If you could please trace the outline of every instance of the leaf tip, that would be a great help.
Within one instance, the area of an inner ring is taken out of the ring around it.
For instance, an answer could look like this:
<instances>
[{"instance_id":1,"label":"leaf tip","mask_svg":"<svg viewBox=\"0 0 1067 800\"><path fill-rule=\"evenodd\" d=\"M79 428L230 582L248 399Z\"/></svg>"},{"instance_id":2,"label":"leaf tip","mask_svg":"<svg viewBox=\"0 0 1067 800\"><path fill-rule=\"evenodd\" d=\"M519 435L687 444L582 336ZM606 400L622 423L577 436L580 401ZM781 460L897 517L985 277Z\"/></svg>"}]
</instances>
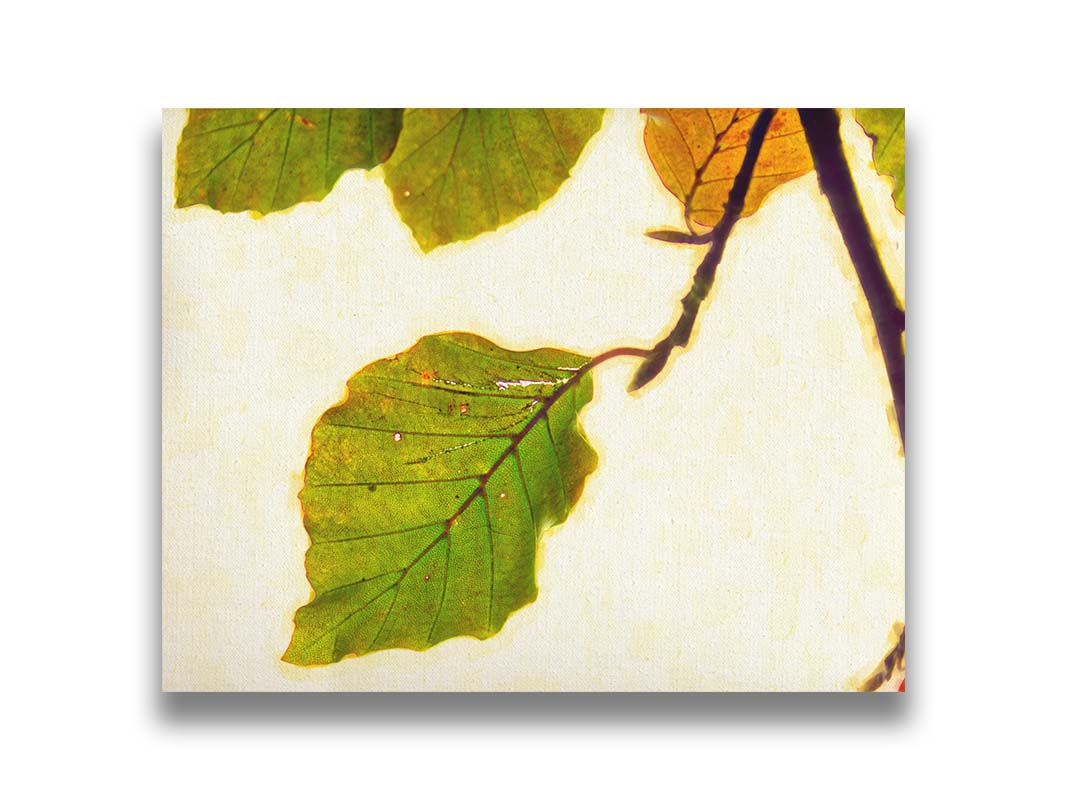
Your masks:
<instances>
[{"instance_id":1,"label":"leaf tip","mask_svg":"<svg viewBox=\"0 0 1067 800\"><path fill-rule=\"evenodd\" d=\"M306 658L306 654L297 649L295 641L295 633L294 638L289 645L281 657L281 661L296 666L312 666L314 663Z\"/></svg>"}]
</instances>

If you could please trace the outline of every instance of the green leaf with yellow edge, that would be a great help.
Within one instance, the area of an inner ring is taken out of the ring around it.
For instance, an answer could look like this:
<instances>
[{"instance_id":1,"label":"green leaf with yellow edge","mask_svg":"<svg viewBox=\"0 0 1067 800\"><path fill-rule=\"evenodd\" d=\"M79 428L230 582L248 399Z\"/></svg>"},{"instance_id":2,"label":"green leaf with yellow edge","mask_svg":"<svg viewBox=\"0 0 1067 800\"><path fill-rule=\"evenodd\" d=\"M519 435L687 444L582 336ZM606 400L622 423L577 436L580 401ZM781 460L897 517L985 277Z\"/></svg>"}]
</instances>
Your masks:
<instances>
[{"instance_id":1,"label":"green leaf with yellow edge","mask_svg":"<svg viewBox=\"0 0 1067 800\"><path fill-rule=\"evenodd\" d=\"M893 178L893 197L895 205L901 213L905 213L905 108L871 108L854 110L855 118L873 141L872 151L875 168L879 174Z\"/></svg>"},{"instance_id":2,"label":"green leaf with yellow edge","mask_svg":"<svg viewBox=\"0 0 1067 800\"><path fill-rule=\"evenodd\" d=\"M541 533L567 518L597 460L578 423L579 410L592 399L591 360L556 348L514 352L469 333L446 333L423 337L410 350L368 365L350 378L345 401L325 412L314 427L300 500L310 544L305 567L315 596L295 614L295 631L283 660L300 665L319 665L388 648L424 649L451 637L470 636L484 639L499 631L510 614L536 598L535 559Z\"/></svg>"},{"instance_id":3,"label":"green leaf with yellow edge","mask_svg":"<svg viewBox=\"0 0 1067 800\"><path fill-rule=\"evenodd\" d=\"M407 109L395 152L385 166L385 176L397 209L424 252L452 242L469 239L495 229L536 208L553 196L569 175L587 142L601 127L604 109Z\"/></svg>"},{"instance_id":4,"label":"green leaf with yellow edge","mask_svg":"<svg viewBox=\"0 0 1067 800\"><path fill-rule=\"evenodd\" d=\"M758 108L705 109L643 109L647 117L644 135L646 150L657 173L668 190L683 203L687 222L712 228L721 218L735 177L743 162L751 130L760 112ZM764 139L741 214L747 216L755 212L768 194L779 185L812 171L813 163L796 109L778 109Z\"/></svg>"},{"instance_id":5,"label":"green leaf with yellow edge","mask_svg":"<svg viewBox=\"0 0 1067 800\"><path fill-rule=\"evenodd\" d=\"M305 201L317 201L325 197L345 171L356 168L370 169L388 158L395 146L402 122L402 109L191 109L178 145L175 194L177 207L205 204L222 212L254 211L263 214L281 210Z\"/></svg>"}]
</instances>

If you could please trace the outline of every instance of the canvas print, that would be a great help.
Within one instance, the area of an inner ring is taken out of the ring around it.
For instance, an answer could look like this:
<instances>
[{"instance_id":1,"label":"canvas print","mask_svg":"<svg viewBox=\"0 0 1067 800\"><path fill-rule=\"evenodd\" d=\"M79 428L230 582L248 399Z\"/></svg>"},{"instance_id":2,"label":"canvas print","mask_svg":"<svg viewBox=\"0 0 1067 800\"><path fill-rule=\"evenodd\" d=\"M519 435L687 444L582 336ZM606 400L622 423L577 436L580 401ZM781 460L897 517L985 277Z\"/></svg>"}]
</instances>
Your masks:
<instances>
[{"instance_id":1,"label":"canvas print","mask_svg":"<svg viewBox=\"0 0 1067 800\"><path fill-rule=\"evenodd\" d=\"M162 687L176 691L905 691L904 458L905 447L905 109L762 108L508 109L168 109L163 116L163 622Z\"/></svg>"}]
</instances>

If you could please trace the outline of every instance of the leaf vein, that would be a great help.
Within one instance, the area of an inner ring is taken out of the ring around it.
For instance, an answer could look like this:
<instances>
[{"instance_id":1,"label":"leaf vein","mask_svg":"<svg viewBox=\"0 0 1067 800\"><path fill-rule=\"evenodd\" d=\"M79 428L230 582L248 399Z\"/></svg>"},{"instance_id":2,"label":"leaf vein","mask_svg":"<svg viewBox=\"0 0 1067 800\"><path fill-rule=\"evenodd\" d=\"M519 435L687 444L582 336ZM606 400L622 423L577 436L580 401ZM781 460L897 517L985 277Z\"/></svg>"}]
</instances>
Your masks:
<instances>
[{"instance_id":1,"label":"leaf vein","mask_svg":"<svg viewBox=\"0 0 1067 800\"><path fill-rule=\"evenodd\" d=\"M323 172L323 190L327 192L330 188L329 174L330 148L332 128L332 119L334 108L328 109L327 122L325 137Z\"/></svg>"},{"instance_id":2,"label":"leaf vein","mask_svg":"<svg viewBox=\"0 0 1067 800\"><path fill-rule=\"evenodd\" d=\"M305 484L310 488L335 488L361 486L410 485L443 483L452 482L460 482L470 480L481 480L484 475L465 475L456 477L391 481L338 482L327 483Z\"/></svg>"},{"instance_id":3,"label":"leaf vein","mask_svg":"<svg viewBox=\"0 0 1067 800\"><path fill-rule=\"evenodd\" d=\"M521 484L523 490L530 519L531 532L534 545L536 546L538 532L533 510L533 504L523 470L519 453L517 449L513 452L513 454Z\"/></svg>"},{"instance_id":4,"label":"leaf vein","mask_svg":"<svg viewBox=\"0 0 1067 800\"><path fill-rule=\"evenodd\" d=\"M488 621L487 630L492 630L493 626L493 609L495 589L495 551L493 541L493 534L489 506L488 496L483 486L480 490L484 505L484 509L487 527L487 539L489 547L489 588Z\"/></svg>"},{"instance_id":5,"label":"leaf vein","mask_svg":"<svg viewBox=\"0 0 1067 800\"><path fill-rule=\"evenodd\" d=\"M376 533L358 536L352 536L322 540L313 542L313 546L362 540L363 539L373 539L413 532L445 524L448 520L439 520L432 522L423 524L407 528Z\"/></svg>"},{"instance_id":6,"label":"leaf vein","mask_svg":"<svg viewBox=\"0 0 1067 800\"><path fill-rule=\"evenodd\" d=\"M570 169L568 162L568 158L558 138L547 112L543 107L539 109L544 119L552 138L555 143L557 152L559 156L559 161L565 174L569 175Z\"/></svg>"},{"instance_id":7,"label":"leaf vein","mask_svg":"<svg viewBox=\"0 0 1067 800\"><path fill-rule=\"evenodd\" d=\"M500 433L460 432L417 431L383 427L377 427L335 422L320 422L324 426L329 427L362 430L394 434L399 433L404 436L425 436L476 439L510 438L509 434Z\"/></svg>"},{"instance_id":8,"label":"leaf vein","mask_svg":"<svg viewBox=\"0 0 1067 800\"><path fill-rule=\"evenodd\" d=\"M401 166L420 150L432 141L450 126L457 116L465 113L466 109L457 109L455 113L436 131L417 145L401 159L392 166L397 167Z\"/></svg>"},{"instance_id":9,"label":"leaf vein","mask_svg":"<svg viewBox=\"0 0 1067 800\"><path fill-rule=\"evenodd\" d=\"M296 116L296 109L290 109L290 113L289 126L287 132L285 144L279 166L278 174L270 206L270 210L276 210L276 206L278 193L280 188L291 140L291 136Z\"/></svg>"},{"instance_id":10,"label":"leaf vein","mask_svg":"<svg viewBox=\"0 0 1067 800\"><path fill-rule=\"evenodd\" d=\"M519 160L539 206L541 202L540 193L533 179L519 143L517 135L511 115L511 108L505 109L505 114Z\"/></svg>"},{"instance_id":11,"label":"leaf vein","mask_svg":"<svg viewBox=\"0 0 1067 800\"><path fill-rule=\"evenodd\" d=\"M368 375L364 377L401 385L411 386L423 389L431 389L444 392L469 396L521 400L527 401L543 396L519 395L501 392L484 392L472 389L459 389L434 383L420 383L375 375Z\"/></svg>"},{"instance_id":12,"label":"leaf vein","mask_svg":"<svg viewBox=\"0 0 1067 800\"><path fill-rule=\"evenodd\" d=\"M427 644L431 641L442 612L446 598L448 581L450 569L451 539L450 531L446 530L444 534L446 545L445 567L441 595L436 614L427 636Z\"/></svg>"},{"instance_id":13,"label":"leaf vein","mask_svg":"<svg viewBox=\"0 0 1067 800\"><path fill-rule=\"evenodd\" d=\"M569 515L570 511L569 501L561 463L556 446L548 414L546 414L544 419L551 449L556 466L556 470L559 480L561 491L561 495L565 511L565 516Z\"/></svg>"},{"instance_id":14,"label":"leaf vein","mask_svg":"<svg viewBox=\"0 0 1067 800\"><path fill-rule=\"evenodd\" d=\"M320 599L328 595L344 589L374 580L383 577L390 575L397 574L404 571L404 567L398 569L392 570L333 587L325 590L316 592L316 599Z\"/></svg>"},{"instance_id":15,"label":"leaf vein","mask_svg":"<svg viewBox=\"0 0 1067 800\"><path fill-rule=\"evenodd\" d=\"M454 161L458 146L462 138L469 115L469 111L463 115L460 127L448 158L445 170L441 178L441 187L438 191L431 217L431 229L436 231L436 222L439 212L441 199L447 182L446 177L451 176L453 187L457 184L454 166Z\"/></svg>"},{"instance_id":16,"label":"leaf vein","mask_svg":"<svg viewBox=\"0 0 1067 800\"><path fill-rule=\"evenodd\" d=\"M495 213L495 225L499 226L502 219L499 206L496 195L495 185L493 177L493 170L489 167L488 154L485 144L484 128L482 120L482 114L480 112L473 112L477 114L477 120L481 149L483 163L487 177Z\"/></svg>"},{"instance_id":17,"label":"leaf vein","mask_svg":"<svg viewBox=\"0 0 1067 800\"><path fill-rule=\"evenodd\" d=\"M261 121L257 117L244 122L230 124L206 130L198 131L194 133L183 133L182 138L186 140L201 138L205 136L229 130L256 124Z\"/></svg>"},{"instance_id":18,"label":"leaf vein","mask_svg":"<svg viewBox=\"0 0 1067 800\"><path fill-rule=\"evenodd\" d=\"M322 634L310 642L305 648L309 649L313 647L328 635L335 631L346 623L353 617L365 610L387 592L396 587L398 583L394 583L384 589L361 606L345 616L338 622L326 627ZM334 653L335 659L337 654L335 648Z\"/></svg>"}]
</instances>

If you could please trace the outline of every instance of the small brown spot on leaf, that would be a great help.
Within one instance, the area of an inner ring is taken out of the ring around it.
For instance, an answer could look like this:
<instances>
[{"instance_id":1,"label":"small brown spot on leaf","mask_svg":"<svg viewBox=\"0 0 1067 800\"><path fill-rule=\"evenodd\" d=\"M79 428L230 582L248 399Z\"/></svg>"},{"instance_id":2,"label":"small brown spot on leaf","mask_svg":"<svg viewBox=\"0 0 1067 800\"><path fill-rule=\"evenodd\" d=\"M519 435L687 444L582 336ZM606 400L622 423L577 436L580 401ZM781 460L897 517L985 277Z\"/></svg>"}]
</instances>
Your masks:
<instances>
[{"instance_id":1,"label":"small brown spot on leaf","mask_svg":"<svg viewBox=\"0 0 1067 800\"><path fill-rule=\"evenodd\" d=\"M297 115L295 119L298 123L304 127L309 130L313 130L317 128L316 124L302 115Z\"/></svg>"},{"instance_id":2,"label":"small brown spot on leaf","mask_svg":"<svg viewBox=\"0 0 1067 800\"><path fill-rule=\"evenodd\" d=\"M465 403L460 404L460 415L464 415L468 414L469 410L469 405Z\"/></svg>"}]
</instances>

